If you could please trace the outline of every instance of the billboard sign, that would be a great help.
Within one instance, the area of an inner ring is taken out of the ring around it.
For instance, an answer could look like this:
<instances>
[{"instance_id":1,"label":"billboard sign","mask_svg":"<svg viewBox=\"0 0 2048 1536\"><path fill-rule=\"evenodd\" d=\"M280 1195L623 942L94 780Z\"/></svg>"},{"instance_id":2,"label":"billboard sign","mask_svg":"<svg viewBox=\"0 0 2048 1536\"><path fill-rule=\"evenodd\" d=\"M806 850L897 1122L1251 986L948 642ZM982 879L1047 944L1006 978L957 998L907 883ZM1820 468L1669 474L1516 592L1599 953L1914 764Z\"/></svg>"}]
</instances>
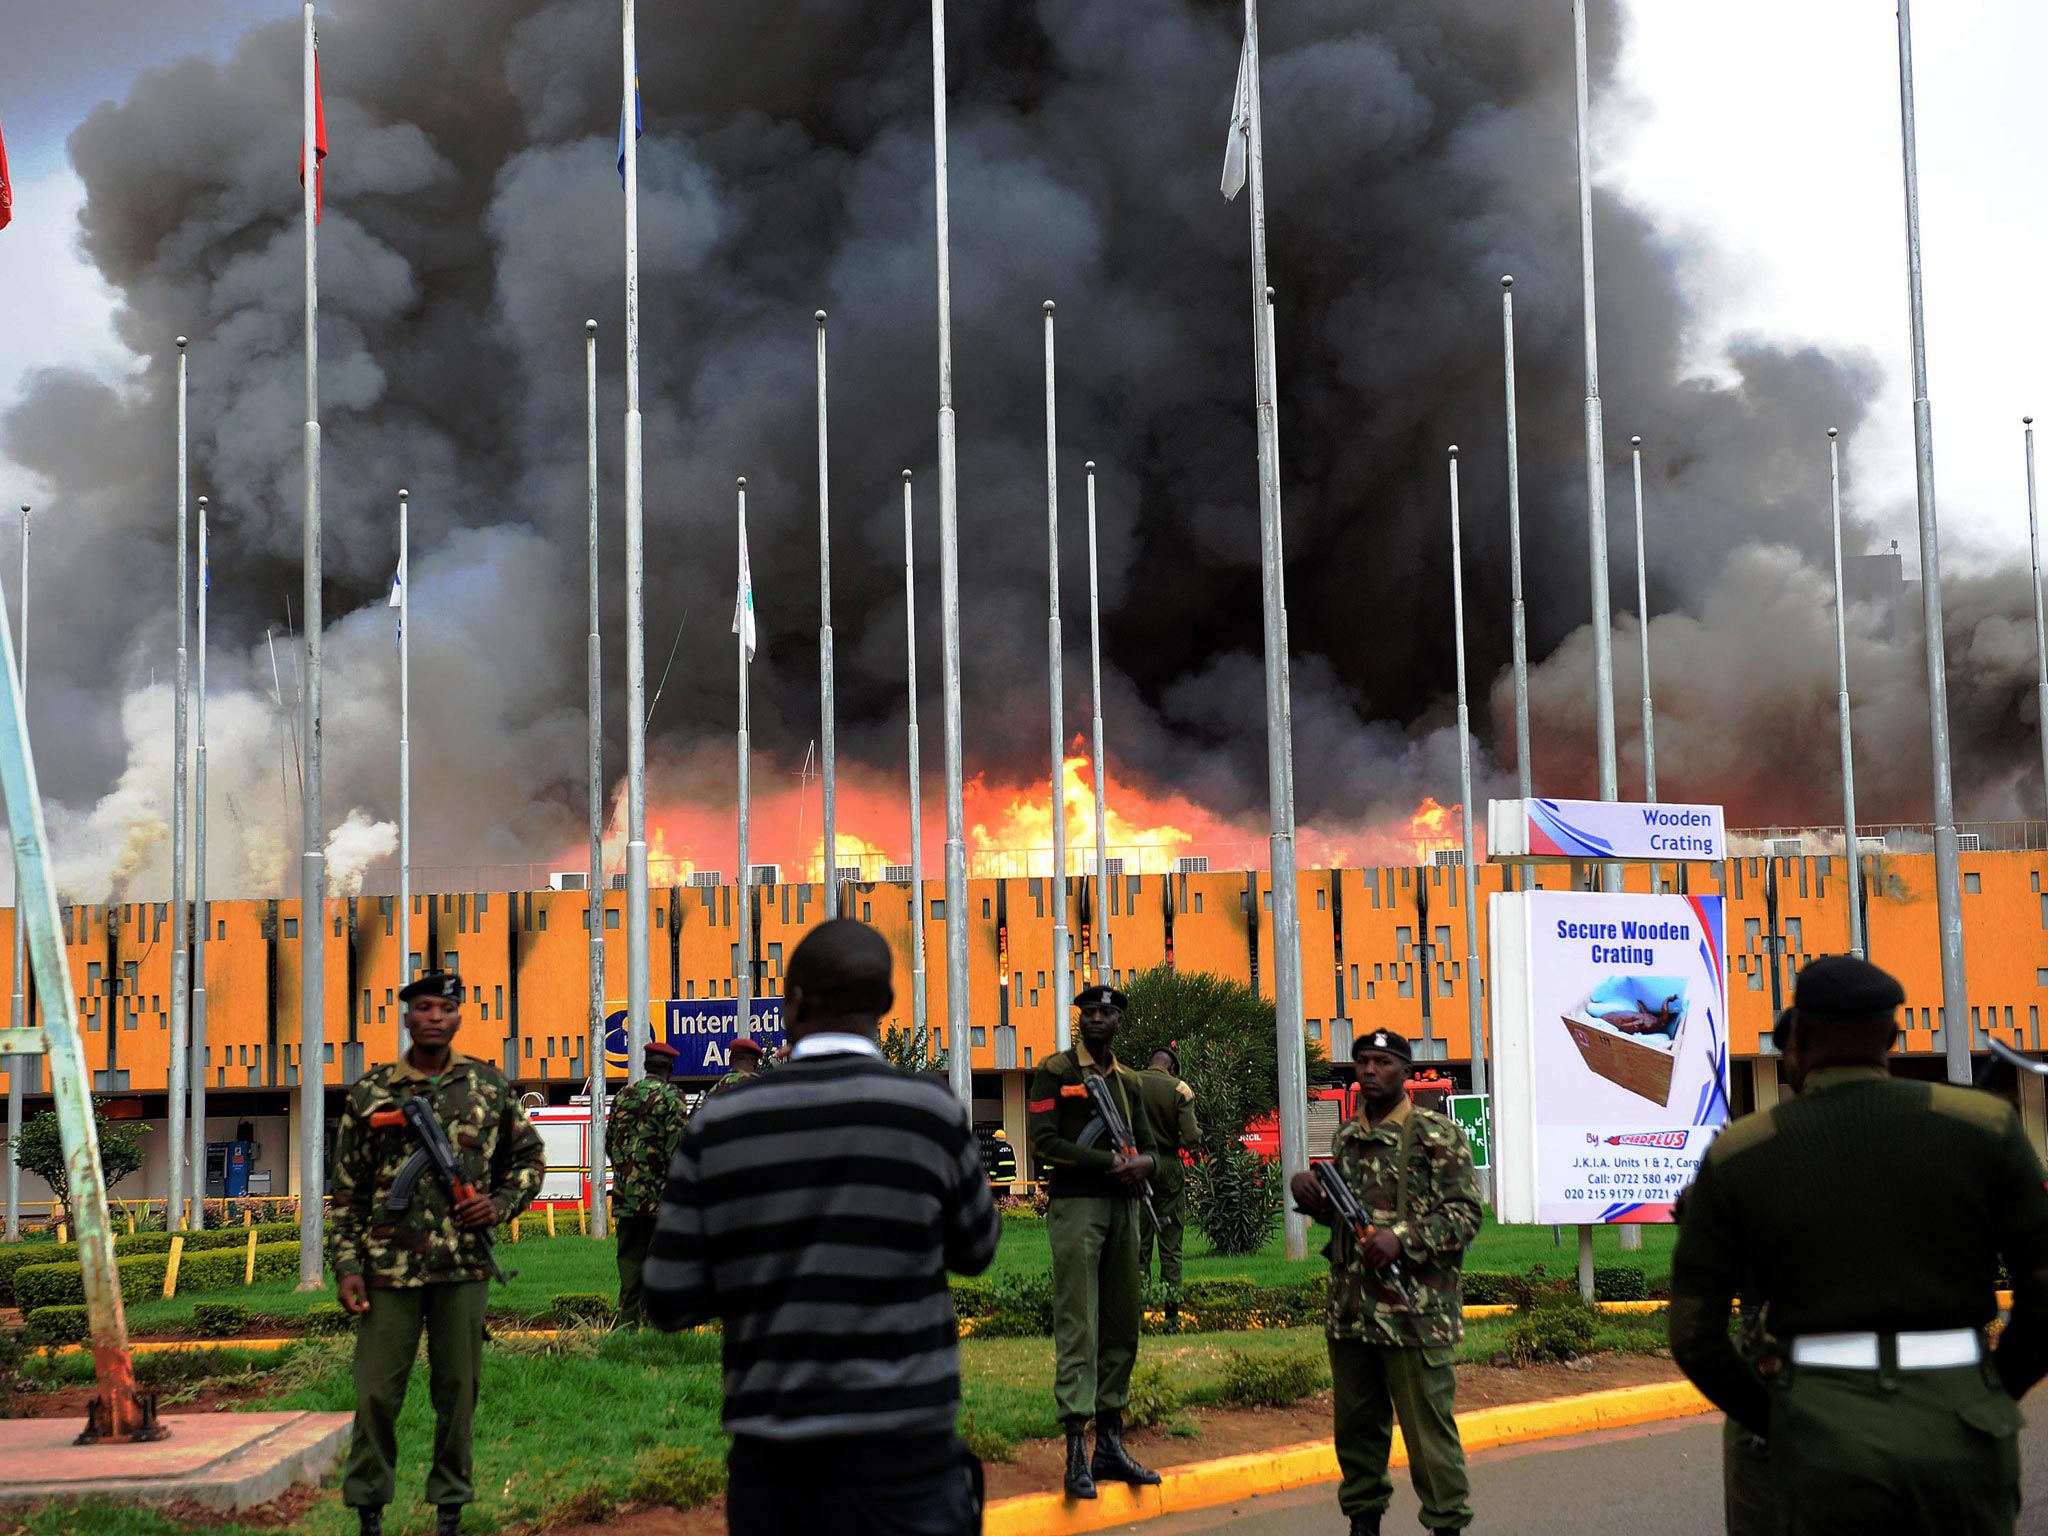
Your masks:
<instances>
[{"instance_id":1,"label":"billboard sign","mask_svg":"<svg viewBox=\"0 0 2048 1536\"><path fill-rule=\"evenodd\" d=\"M1545 861L1568 860L1720 861L1727 856L1723 807L1711 805L1543 799L1489 801L1487 823L1487 856L1497 860Z\"/></svg>"},{"instance_id":2,"label":"billboard sign","mask_svg":"<svg viewBox=\"0 0 2048 1536\"><path fill-rule=\"evenodd\" d=\"M1585 1223L1663 1221L1728 1115L1728 1023L1723 900L1713 895L1650 895L1528 891L1490 897L1496 1190L1499 1219L1504 1222Z\"/></svg>"},{"instance_id":3,"label":"billboard sign","mask_svg":"<svg viewBox=\"0 0 2048 1536\"><path fill-rule=\"evenodd\" d=\"M679 1052L674 1075L679 1078L720 1077L729 1069L730 1046L738 1034L738 1001L733 999L671 1000L654 1002L655 1017L666 1026L660 1037ZM752 999L750 1007L750 1035L771 1052L783 1044L783 1000L778 997ZM623 1072L628 1065L625 1036L626 1007L620 1006L607 1011L605 1044L608 1069Z\"/></svg>"}]
</instances>

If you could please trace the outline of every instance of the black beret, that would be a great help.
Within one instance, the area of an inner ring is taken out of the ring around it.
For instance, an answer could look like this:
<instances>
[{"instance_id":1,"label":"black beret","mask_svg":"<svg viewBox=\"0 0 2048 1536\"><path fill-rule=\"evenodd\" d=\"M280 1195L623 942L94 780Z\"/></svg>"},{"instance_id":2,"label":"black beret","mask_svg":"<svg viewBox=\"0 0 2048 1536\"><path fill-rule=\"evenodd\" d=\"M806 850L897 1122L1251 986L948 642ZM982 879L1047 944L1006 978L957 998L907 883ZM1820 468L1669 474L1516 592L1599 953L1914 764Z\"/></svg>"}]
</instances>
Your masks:
<instances>
[{"instance_id":1,"label":"black beret","mask_svg":"<svg viewBox=\"0 0 2048 1536\"><path fill-rule=\"evenodd\" d=\"M417 997L432 997L459 1005L462 1000L463 986L460 976L451 972L434 970L426 972L400 990L398 995L401 1002L409 1001Z\"/></svg>"},{"instance_id":2,"label":"black beret","mask_svg":"<svg viewBox=\"0 0 2048 1536\"><path fill-rule=\"evenodd\" d=\"M1893 976L1866 961L1849 955L1829 955L1816 958L1799 973L1795 987L1794 1006L1801 1014L1853 1017L1886 1014L1905 1002L1904 988Z\"/></svg>"},{"instance_id":3,"label":"black beret","mask_svg":"<svg viewBox=\"0 0 2048 1536\"><path fill-rule=\"evenodd\" d=\"M1125 993L1106 984L1096 983L1082 989L1074 998L1074 1007L1081 1008L1096 1004L1106 1004L1121 1013L1127 1011L1128 1001Z\"/></svg>"},{"instance_id":4,"label":"black beret","mask_svg":"<svg viewBox=\"0 0 2048 1536\"><path fill-rule=\"evenodd\" d=\"M1412 1049L1409 1042L1402 1036L1384 1029L1376 1029L1369 1032L1360 1034L1354 1038L1352 1052L1354 1060L1362 1053L1368 1051L1377 1051L1392 1055L1406 1062L1412 1062Z\"/></svg>"}]
</instances>

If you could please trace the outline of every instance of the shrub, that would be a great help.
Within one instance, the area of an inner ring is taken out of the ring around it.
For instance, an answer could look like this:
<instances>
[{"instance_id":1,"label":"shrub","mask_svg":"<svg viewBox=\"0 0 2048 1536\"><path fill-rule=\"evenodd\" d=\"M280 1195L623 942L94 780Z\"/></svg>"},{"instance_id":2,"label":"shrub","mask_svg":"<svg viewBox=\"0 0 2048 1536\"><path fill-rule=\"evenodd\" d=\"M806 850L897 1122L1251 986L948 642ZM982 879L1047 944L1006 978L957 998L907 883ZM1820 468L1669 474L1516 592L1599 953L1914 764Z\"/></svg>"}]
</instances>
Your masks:
<instances>
[{"instance_id":1,"label":"shrub","mask_svg":"<svg viewBox=\"0 0 2048 1536\"><path fill-rule=\"evenodd\" d=\"M1034 1272L1027 1274L1004 1274L987 1283L985 1294L986 1307L975 1328L977 1336L1002 1337L1045 1336L1051 1334L1053 1323L1053 1288L1050 1272Z\"/></svg>"},{"instance_id":2,"label":"shrub","mask_svg":"<svg viewBox=\"0 0 2048 1536\"><path fill-rule=\"evenodd\" d=\"M226 1338L242 1333L250 1323L251 1311L247 1305L233 1302L206 1302L195 1304L192 1317L192 1331L201 1338Z\"/></svg>"},{"instance_id":3,"label":"shrub","mask_svg":"<svg viewBox=\"0 0 2048 1536\"><path fill-rule=\"evenodd\" d=\"M1641 1268L1633 1265L1618 1265L1607 1267L1595 1267L1594 1282L1595 1299L1599 1301L1638 1301L1648 1299L1649 1290L1645 1274Z\"/></svg>"},{"instance_id":4,"label":"shrub","mask_svg":"<svg viewBox=\"0 0 2048 1536\"><path fill-rule=\"evenodd\" d=\"M1227 1358L1225 1372L1219 1395L1223 1402L1248 1406L1281 1407L1320 1391L1327 1382L1326 1362L1321 1356L1295 1351L1256 1352L1232 1351Z\"/></svg>"},{"instance_id":5,"label":"shrub","mask_svg":"<svg viewBox=\"0 0 2048 1536\"><path fill-rule=\"evenodd\" d=\"M76 1262L32 1264L18 1269L13 1277L17 1304L25 1311L41 1306L83 1304L84 1296L80 1265ZM186 1254L181 1260L179 1286L182 1291L228 1290L243 1284L245 1256L240 1248L221 1248ZM146 1253L116 1257L123 1295L137 1295L160 1289L168 1263L168 1254ZM255 1279L278 1279L296 1275L298 1268L298 1245L294 1241L258 1245Z\"/></svg>"},{"instance_id":6,"label":"shrub","mask_svg":"<svg viewBox=\"0 0 2048 1536\"><path fill-rule=\"evenodd\" d=\"M1203 1331L1230 1331L1247 1327L1257 1313L1261 1290L1250 1278L1220 1277L1212 1279L1196 1279L1185 1284L1183 1304Z\"/></svg>"},{"instance_id":7,"label":"shrub","mask_svg":"<svg viewBox=\"0 0 2048 1536\"><path fill-rule=\"evenodd\" d=\"M1569 1361L1591 1351L1600 1315L1573 1290L1553 1291L1524 1304L1515 1317L1509 1333L1507 1352L1514 1364L1523 1365L1545 1361Z\"/></svg>"},{"instance_id":8,"label":"shrub","mask_svg":"<svg viewBox=\"0 0 2048 1536\"><path fill-rule=\"evenodd\" d=\"M1257 1252L1280 1224L1282 1212L1283 1176L1277 1164L1268 1165L1234 1141L1189 1168L1186 1187L1189 1214L1218 1255L1235 1256Z\"/></svg>"},{"instance_id":9,"label":"shrub","mask_svg":"<svg viewBox=\"0 0 2048 1536\"><path fill-rule=\"evenodd\" d=\"M1465 1305L1493 1305L1512 1304L1508 1283L1513 1277L1505 1273L1489 1271L1466 1271L1462 1277L1462 1300Z\"/></svg>"},{"instance_id":10,"label":"shrub","mask_svg":"<svg viewBox=\"0 0 2048 1536\"><path fill-rule=\"evenodd\" d=\"M1127 1424L1136 1428L1158 1427L1172 1422L1182 1411L1183 1401L1164 1362L1153 1359L1138 1366L1131 1377L1125 1411Z\"/></svg>"},{"instance_id":11,"label":"shrub","mask_svg":"<svg viewBox=\"0 0 2048 1536\"><path fill-rule=\"evenodd\" d=\"M572 1293L555 1293L549 1297L549 1311L558 1323L590 1322L611 1323L616 1319L617 1307L612 1297L599 1293Z\"/></svg>"},{"instance_id":12,"label":"shrub","mask_svg":"<svg viewBox=\"0 0 2048 1536\"><path fill-rule=\"evenodd\" d=\"M953 1278L950 1282L951 1294L956 1314L960 1318L979 1317L986 1314L991 1305L990 1299L991 1281L984 1277Z\"/></svg>"},{"instance_id":13,"label":"shrub","mask_svg":"<svg viewBox=\"0 0 2048 1536\"><path fill-rule=\"evenodd\" d=\"M24 1337L27 1343L37 1346L54 1346L84 1342L90 1335L89 1313L83 1305L52 1305L33 1309L27 1313Z\"/></svg>"},{"instance_id":14,"label":"shrub","mask_svg":"<svg viewBox=\"0 0 2048 1536\"><path fill-rule=\"evenodd\" d=\"M18 1304L13 1283L18 1270L28 1266L78 1262L79 1252L77 1243L24 1242L0 1246L0 1306ZM199 1251L221 1249L241 1250L247 1243L247 1229L225 1227L184 1234L187 1258ZM159 1230L117 1234L115 1245L117 1258L146 1254L168 1254L172 1235ZM296 1223L275 1222L256 1225L259 1245L276 1242L296 1242L298 1234Z\"/></svg>"},{"instance_id":15,"label":"shrub","mask_svg":"<svg viewBox=\"0 0 2048 1536\"><path fill-rule=\"evenodd\" d=\"M726 1489L726 1470L722 1461L699 1448L662 1445L640 1454L626 1487L626 1497L636 1502L686 1509L703 1504Z\"/></svg>"},{"instance_id":16,"label":"shrub","mask_svg":"<svg viewBox=\"0 0 2048 1536\"><path fill-rule=\"evenodd\" d=\"M319 1302L309 1307L305 1314L305 1325L307 1333L315 1335L331 1335L352 1332L356 1317L338 1302Z\"/></svg>"}]
</instances>

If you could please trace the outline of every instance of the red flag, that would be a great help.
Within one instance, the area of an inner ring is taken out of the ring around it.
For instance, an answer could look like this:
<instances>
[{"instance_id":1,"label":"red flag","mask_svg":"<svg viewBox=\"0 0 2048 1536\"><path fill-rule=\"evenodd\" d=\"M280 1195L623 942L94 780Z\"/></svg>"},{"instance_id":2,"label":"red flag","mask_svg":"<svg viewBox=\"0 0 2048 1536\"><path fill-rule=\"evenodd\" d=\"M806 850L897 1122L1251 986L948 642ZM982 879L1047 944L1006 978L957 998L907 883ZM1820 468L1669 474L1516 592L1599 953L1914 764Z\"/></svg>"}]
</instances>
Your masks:
<instances>
[{"instance_id":1,"label":"red flag","mask_svg":"<svg viewBox=\"0 0 2048 1536\"><path fill-rule=\"evenodd\" d=\"M13 200L4 143L4 136L0 136L0 229L4 229L12 219Z\"/></svg>"},{"instance_id":2,"label":"red flag","mask_svg":"<svg viewBox=\"0 0 2048 1536\"><path fill-rule=\"evenodd\" d=\"M320 222L322 207L322 164L328 152L324 121L324 106L321 93L317 52L314 61L314 137L315 159L314 199L316 224ZM299 178L303 187L305 179L305 150L302 142ZM0 185L4 185L4 160L0 160ZM0 224L4 224L4 218L0 218Z\"/></svg>"}]
</instances>

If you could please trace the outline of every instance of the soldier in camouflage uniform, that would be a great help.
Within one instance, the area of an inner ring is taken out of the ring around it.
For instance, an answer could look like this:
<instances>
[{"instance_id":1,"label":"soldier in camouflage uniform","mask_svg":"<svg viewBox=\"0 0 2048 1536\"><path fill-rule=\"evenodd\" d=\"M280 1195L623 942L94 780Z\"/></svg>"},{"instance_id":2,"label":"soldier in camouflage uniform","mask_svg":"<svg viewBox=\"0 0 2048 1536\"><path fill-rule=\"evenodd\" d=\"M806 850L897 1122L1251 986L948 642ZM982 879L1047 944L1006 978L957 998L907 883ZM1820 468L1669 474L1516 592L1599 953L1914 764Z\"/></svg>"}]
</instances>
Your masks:
<instances>
[{"instance_id":1,"label":"soldier in camouflage uniform","mask_svg":"<svg viewBox=\"0 0 2048 1536\"><path fill-rule=\"evenodd\" d=\"M1334 1439L1342 1477L1339 1500L1354 1536L1377 1536L1393 1487L1388 1467L1393 1427L1398 1415L1424 1526L1433 1531L1460 1531L1473 1521L1465 1461L1454 1415L1454 1348L1463 1338L1461 1275L1464 1251L1480 1228L1481 1205L1471 1152L1454 1120L1414 1106L1404 1091L1412 1056L1408 1041L1386 1030L1359 1035L1353 1047L1360 1092L1359 1111L1334 1136L1332 1154L1337 1171L1372 1217L1375 1229L1365 1242L1340 1226L1326 1251L1332 1263L1327 1333L1334 1388ZM1290 1185L1298 1207L1318 1220L1331 1221L1331 1209L1312 1173L1302 1173ZM1398 1263L1410 1299L1401 1299L1386 1272Z\"/></svg>"},{"instance_id":2,"label":"soldier in camouflage uniform","mask_svg":"<svg viewBox=\"0 0 2048 1536\"><path fill-rule=\"evenodd\" d=\"M751 1037L734 1039L729 1054L729 1071L707 1091L706 1097L749 1080L762 1071L764 1049L758 1040Z\"/></svg>"},{"instance_id":3,"label":"soldier in camouflage uniform","mask_svg":"<svg viewBox=\"0 0 2048 1536\"><path fill-rule=\"evenodd\" d=\"M671 1084L678 1051L666 1042L653 1041L644 1048L645 1076L622 1091L613 1102L606 1122L606 1154L612 1169L612 1199L619 1279L619 1325L636 1327L644 1322L642 1272L673 1157L687 1117L682 1099Z\"/></svg>"},{"instance_id":4,"label":"soldier in camouflage uniform","mask_svg":"<svg viewBox=\"0 0 2048 1536\"><path fill-rule=\"evenodd\" d=\"M358 1315L354 1368L357 1408L343 1484L344 1503L358 1510L363 1536L381 1536L381 1516L395 1485L396 1431L423 1328L427 1337L430 1391L437 1427L425 1495L438 1509L436 1536L454 1536L473 1493L471 1440L484 1332L489 1233L532 1203L545 1172L542 1140L498 1069L449 1050L460 1021L461 983L457 975L431 971L400 991L412 1044L400 1061L374 1067L352 1086L337 1128L333 1171L330 1257L343 1307ZM417 1096L429 1102L476 1192L458 1205L431 1172L419 1180L403 1213L387 1209L393 1184L417 1147L405 1128L372 1127L372 1117Z\"/></svg>"}]
</instances>

